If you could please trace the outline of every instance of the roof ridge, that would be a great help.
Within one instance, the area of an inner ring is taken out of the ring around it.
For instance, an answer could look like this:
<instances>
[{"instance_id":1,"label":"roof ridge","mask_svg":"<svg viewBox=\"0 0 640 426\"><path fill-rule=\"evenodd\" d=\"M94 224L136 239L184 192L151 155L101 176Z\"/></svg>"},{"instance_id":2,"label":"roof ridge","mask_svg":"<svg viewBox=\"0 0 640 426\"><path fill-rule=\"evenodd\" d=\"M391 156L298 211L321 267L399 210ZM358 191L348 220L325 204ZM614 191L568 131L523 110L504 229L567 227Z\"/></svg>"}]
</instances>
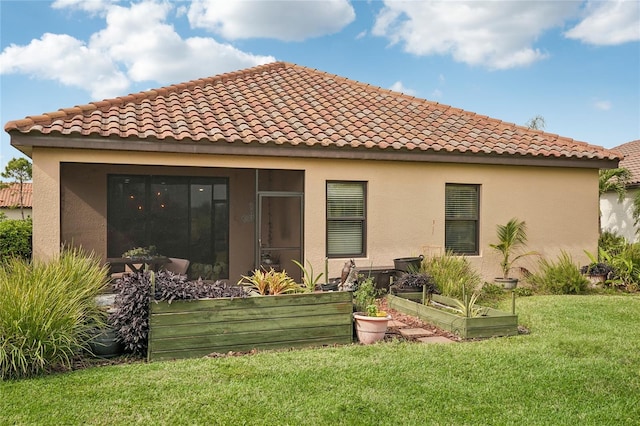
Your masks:
<instances>
[{"instance_id":1,"label":"roof ridge","mask_svg":"<svg viewBox=\"0 0 640 426\"><path fill-rule=\"evenodd\" d=\"M6 123L4 130L8 132L15 129L25 126L30 126L51 123L57 119L63 119L72 117L81 114L86 114L98 110L107 110L113 107L118 107L137 100L154 99L158 96L166 96L172 93L176 93L182 90L228 80L236 77L252 75L273 68L279 68L293 65L281 61L277 61L249 68L243 69L178 83L146 91L137 92L122 96L89 102L88 104L83 104L68 108L61 108L55 111L47 112L38 115L28 116L22 119L13 120Z\"/></svg>"}]
</instances>

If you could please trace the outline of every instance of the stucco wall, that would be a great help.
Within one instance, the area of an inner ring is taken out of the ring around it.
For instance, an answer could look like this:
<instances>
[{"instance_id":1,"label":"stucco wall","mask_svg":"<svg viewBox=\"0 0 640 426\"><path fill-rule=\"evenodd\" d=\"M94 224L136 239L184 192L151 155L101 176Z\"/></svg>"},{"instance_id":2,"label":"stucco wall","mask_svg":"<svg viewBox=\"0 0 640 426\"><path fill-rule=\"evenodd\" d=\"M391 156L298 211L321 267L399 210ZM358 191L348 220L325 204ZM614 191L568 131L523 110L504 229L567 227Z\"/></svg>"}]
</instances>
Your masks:
<instances>
[{"instance_id":1,"label":"stucco wall","mask_svg":"<svg viewBox=\"0 0 640 426\"><path fill-rule=\"evenodd\" d=\"M20 208L0 208L0 213L5 213L6 219L10 219L17 220L23 219L22 213ZM32 208L23 208L24 218L32 217Z\"/></svg>"},{"instance_id":2,"label":"stucco wall","mask_svg":"<svg viewBox=\"0 0 640 426\"><path fill-rule=\"evenodd\" d=\"M596 249L598 233L598 169L590 169L421 163L360 160L340 160L176 154L91 151L36 148L34 152L34 241L36 258L47 258L58 252L60 240L59 187L59 163L95 163L96 170L103 169L97 176L81 175L81 179L94 181L96 185L86 182L68 183L66 165L65 170L64 212L78 208L89 223L104 222L105 206L101 204L106 197L101 180L106 171L114 173L114 166L135 163L158 166L170 164L178 166L232 168L246 169L230 181L231 193L235 184L253 188L251 168L305 169L305 231L304 240L305 258L313 264L316 271L323 270L325 255L325 180L356 180L368 182L367 217L367 257L355 259L357 266L393 266L392 258L442 251L444 239L444 200L446 183L481 184L480 207L480 255L469 258L487 279L499 274L498 257L490 251L488 244L495 241L495 226L515 217L528 222L529 248L548 258L554 258L562 250L568 251L577 263L586 262L585 249L592 252ZM254 207L231 213L232 226L243 226L244 232L253 233ZM95 232L91 245L105 248L105 231L99 226L68 223L62 224L66 235L68 226L78 226L85 232ZM345 259L333 259L329 261L330 276L338 276ZM247 251L253 253L253 247L237 247L231 239L230 257ZM253 191L242 192L247 202L236 205L252 206ZM535 258L529 258L520 265L535 270ZM90 191L95 200L82 201ZM244 265L231 272L246 273ZM240 200L232 197L231 205Z\"/></svg>"},{"instance_id":3,"label":"stucco wall","mask_svg":"<svg viewBox=\"0 0 640 426\"><path fill-rule=\"evenodd\" d=\"M634 225L634 221L632 216L633 208L633 200L640 189L628 190L624 200L619 204L617 194L613 193L608 193L604 194L600 197L601 223L602 230L610 231L625 237L629 242L638 242L639 238L636 232L638 228Z\"/></svg>"}]
</instances>

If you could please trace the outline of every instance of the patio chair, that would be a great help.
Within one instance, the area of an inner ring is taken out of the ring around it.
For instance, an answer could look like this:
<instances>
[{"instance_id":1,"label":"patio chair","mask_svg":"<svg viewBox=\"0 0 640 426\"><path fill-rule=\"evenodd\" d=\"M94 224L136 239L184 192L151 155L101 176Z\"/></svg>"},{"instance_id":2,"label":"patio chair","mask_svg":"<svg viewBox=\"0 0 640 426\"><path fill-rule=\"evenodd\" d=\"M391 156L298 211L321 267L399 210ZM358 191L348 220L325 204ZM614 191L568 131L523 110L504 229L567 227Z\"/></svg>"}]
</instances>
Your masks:
<instances>
[{"instance_id":1,"label":"patio chair","mask_svg":"<svg viewBox=\"0 0 640 426\"><path fill-rule=\"evenodd\" d=\"M164 265L164 269L165 269L174 273L177 274L185 275L191 262L187 259L175 258L169 258L170 262Z\"/></svg>"},{"instance_id":2,"label":"patio chair","mask_svg":"<svg viewBox=\"0 0 640 426\"><path fill-rule=\"evenodd\" d=\"M122 272L116 272L111 274L110 276L112 280L116 280L122 278L125 274L129 274L133 272L134 272L131 268L130 266L125 264L124 267L124 271ZM138 268L142 267L142 264L134 264L134 267Z\"/></svg>"}]
</instances>

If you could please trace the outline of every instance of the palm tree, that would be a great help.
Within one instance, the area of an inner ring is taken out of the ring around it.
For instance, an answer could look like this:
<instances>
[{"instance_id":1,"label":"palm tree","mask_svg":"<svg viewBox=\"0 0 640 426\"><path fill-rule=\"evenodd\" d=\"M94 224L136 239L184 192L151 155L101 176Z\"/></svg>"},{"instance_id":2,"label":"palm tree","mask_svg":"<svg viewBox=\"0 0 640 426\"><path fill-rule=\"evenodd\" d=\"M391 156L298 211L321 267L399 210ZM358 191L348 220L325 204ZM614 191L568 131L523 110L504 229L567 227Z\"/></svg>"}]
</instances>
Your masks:
<instances>
[{"instance_id":1,"label":"palm tree","mask_svg":"<svg viewBox=\"0 0 640 426\"><path fill-rule=\"evenodd\" d=\"M527 241L526 229L526 225L524 221L520 221L515 218L513 218L504 225L497 225L497 235L499 242L498 244L490 244L490 247L502 254L502 260L500 264L503 274L503 279L508 279L509 272L514 262L525 256L531 255L536 253L532 251L515 255L513 251L525 246Z\"/></svg>"},{"instance_id":2,"label":"palm tree","mask_svg":"<svg viewBox=\"0 0 640 426\"><path fill-rule=\"evenodd\" d=\"M602 195L607 192L615 192L618 196L618 201L622 202L626 194L626 186L631 176L631 172L625 168L616 168L614 169L601 169L599 172L599 195Z\"/></svg>"}]
</instances>

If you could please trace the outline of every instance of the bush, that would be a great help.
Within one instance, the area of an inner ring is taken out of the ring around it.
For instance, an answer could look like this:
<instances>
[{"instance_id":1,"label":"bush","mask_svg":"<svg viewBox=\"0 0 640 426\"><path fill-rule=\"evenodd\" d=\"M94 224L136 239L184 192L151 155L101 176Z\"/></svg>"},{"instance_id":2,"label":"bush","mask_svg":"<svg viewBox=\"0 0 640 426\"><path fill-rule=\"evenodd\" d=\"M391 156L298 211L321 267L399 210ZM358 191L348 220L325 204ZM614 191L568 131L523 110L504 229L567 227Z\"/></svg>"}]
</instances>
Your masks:
<instances>
[{"instance_id":1,"label":"bush","mask_svg":"<svg viewBox=\"0 0 640 426\"><path fill-rule=\"evenodd\" d=\"M481 285L482 281L481 277L477 272L473 270L468 260L463 256L457 256L450 252L441 255L437 255L424 258L420 267L420 272L430 275L440 291L442 295L459 299L463 299L463 294L471 294Z\"/></svg>"},{"instance_id":2,"label":"bush","mask_svg":"<svg viewBox=\"0 0 640 426\"><path fill-rule=\"evenodd\" d=\"M606 285L629 291L637 291L640 283L640 244L637 243L628 245L618 253L614 255L604 250L601 251L606 263L613 269L605 282Z\"/></svg>"},{"instance_id":3,"label":"bush","mask_svg":"<svg viewBox=\"0 0 640 426\"><path fill-rule=\"evenodd\" d=\"M479 298L479 302L490 305L496 305L500 301L506 298L510 293L504 291L504 286L493 283L485 282L482 287Z\"/></svg>"},{"instance_id":4,"label":"bush","mask_svg":"<svg viewBox=\"0 0 640 426\"><path fill-rule=\"evenodd\" d=\"M157 301L192 300L204 298L237 297L247 297L243 289L238 286L232 286L220 281L213 283L207 283L201 280L189 281L186 275L175 274L169 271L145 272L126 274L113 285L117 293L115 300L115 309L109 317L110 324L116 329L119 339L124 345L126 350L142 356L146 355L148 344L149 320L149 306L151 302L152 288L154 289L153 300Z\"/></svg>"},{"instance_id":5,"label":"bush","mask_svg":"<svg viewBox=\"0 0 640 426\"><path fill-rule=\"evenodd\" d=\"M32 252L32 220L29 218L24 220L4 220L0 221L0 262L6 261L7 259L15 257L27 260L31 258Z\"/></svg>"},{"instance_id":6,"label":"bush","mask_svg":"<svg viewBox=\"0 0 640 426\"><path fill-rule=\"evenodd\" d=\"M69 369L72 357L87 346L93 327L103 325L106 314L97 306L95 298L107 285L107 268L101 265L98 258L75 249L64 251L57 259L47 263L31 262L16 258L8 259L0 268L0 377L4 379L27 377L40 374L58 365Z\"/></svg>"},{"instance_id":7,"label":"bush","mask_svg":"<svg viewBox=\"0 0 640 426\"><path fill-rule=\"evenodd\" d=\"M599 238L598 245L599 249L604 250L611 255L616 255L620 253L625 249L628 244L626 238L615 233L610 231L602 232Z\"/></svg>"},{"instance_id":8,"label":"bush","mask_svg":"<svg viewBox=\"0 0 640 426\"><path fill-rule=\"evenodd\" d=\"M553 294L579 294L585 291L589 283L588 279L582 275L578 267L573 261L570 255L562 250L556 262L541 259L539 262L538 272L532 275L528 278L529 282L543 292Z\"/></svg>"}]
</instances>

